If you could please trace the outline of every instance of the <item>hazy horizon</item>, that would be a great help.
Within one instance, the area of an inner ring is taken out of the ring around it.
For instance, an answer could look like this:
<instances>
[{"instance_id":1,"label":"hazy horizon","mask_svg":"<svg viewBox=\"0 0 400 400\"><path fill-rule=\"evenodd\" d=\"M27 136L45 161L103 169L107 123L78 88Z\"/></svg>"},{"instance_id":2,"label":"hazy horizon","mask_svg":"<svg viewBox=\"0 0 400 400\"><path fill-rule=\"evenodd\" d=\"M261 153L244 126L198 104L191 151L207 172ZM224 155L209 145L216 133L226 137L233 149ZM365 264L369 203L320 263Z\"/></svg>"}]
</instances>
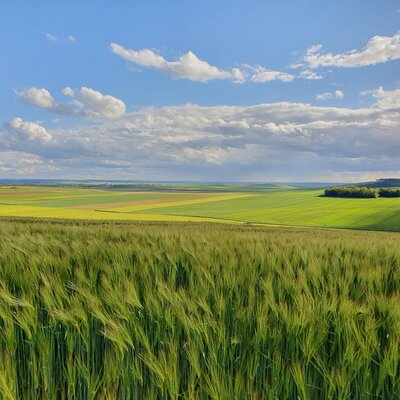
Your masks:
<instances>
[{"instance_id":1,"label":"hazy horizon","mask_svg":"<svg viewBox=\"0 0 400 400\"><path fill-rule=\"evenodd\" d=\"M230 181L208 180L161 180L119 179L97 179L89 178L85 179L59 178L54 179L48 178L0 178L0 183L15 182L71 182L81 182L83 183L88 182L111 183L124 183L131 184L129 183L148 184L199 184L216 185L220 184L243 185L247 184L250 185L258 185L269 184L276 185L283 184L281 185L300 184L320 184L318 185L327 184L331 185L334 184L346 184L353 183L357 184L372 181L346 181L348 182L340 181ZM400 178L393 177L391 178L382 178L385 179L400 179Z\"/></svg>"}]
</instances>

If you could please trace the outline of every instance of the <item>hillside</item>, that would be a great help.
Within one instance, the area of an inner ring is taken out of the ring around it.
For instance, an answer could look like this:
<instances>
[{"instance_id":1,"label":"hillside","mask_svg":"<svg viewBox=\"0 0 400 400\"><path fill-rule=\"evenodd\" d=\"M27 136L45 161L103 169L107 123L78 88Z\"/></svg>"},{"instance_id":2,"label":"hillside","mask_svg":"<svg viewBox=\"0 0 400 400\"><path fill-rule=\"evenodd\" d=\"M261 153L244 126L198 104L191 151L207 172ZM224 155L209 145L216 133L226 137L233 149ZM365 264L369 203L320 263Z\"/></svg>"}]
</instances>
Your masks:
<instances>
[{"instance_id":1,"label":"hillside","mask_svg":"<svg viewBox=\"0 0 400 400\"><path fill-rule=\"evenodd\" d=\"M400 179L394 178L382 178L372 182L366 182L358 184L357 186L363 186L373 188L377 188L396 187L400 187Z\"/></svg>"}]
</instances>

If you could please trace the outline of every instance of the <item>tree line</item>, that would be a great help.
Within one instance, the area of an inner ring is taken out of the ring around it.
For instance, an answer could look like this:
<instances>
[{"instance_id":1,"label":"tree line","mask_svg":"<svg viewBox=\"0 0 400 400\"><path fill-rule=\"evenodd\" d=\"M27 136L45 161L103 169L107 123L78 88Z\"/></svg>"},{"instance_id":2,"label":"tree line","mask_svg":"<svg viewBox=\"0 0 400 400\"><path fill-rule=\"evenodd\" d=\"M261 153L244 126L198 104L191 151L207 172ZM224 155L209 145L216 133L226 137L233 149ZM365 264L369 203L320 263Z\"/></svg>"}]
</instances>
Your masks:
<instances>
[{"instance_id":1,"label":"tree line","mask_svg":"<svg viewBox=\"0 0 400 400\"><path fill-rule=\"evenodd\" d=\"M378 189L374 188L364 187L342 186L344 187L333 187L325 189L324 194L327 197L332 197L355 198L365 198L388 197L400 197L400 189L392 189L384 188Z\"/></svg>"},{"instance_id":2,"label":"tree line","mask_svg":"<svg viewBox=\"0 0 400 400\"><path fill-rule=\"evenodd\" d=\"M400 197L400 189L391 189L386 188L382 189L379 189L379 197Z\"/></svg>"}]
</instances>

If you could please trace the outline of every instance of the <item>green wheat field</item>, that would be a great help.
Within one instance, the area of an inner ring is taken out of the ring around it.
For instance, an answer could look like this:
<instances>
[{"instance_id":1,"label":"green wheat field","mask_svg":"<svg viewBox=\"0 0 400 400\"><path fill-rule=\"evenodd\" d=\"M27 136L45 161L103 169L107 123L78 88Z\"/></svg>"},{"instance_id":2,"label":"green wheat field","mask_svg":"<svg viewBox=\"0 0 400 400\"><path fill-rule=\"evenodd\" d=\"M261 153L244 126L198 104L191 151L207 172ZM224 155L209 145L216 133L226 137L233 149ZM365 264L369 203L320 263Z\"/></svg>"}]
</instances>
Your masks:
<instances>
[{"instance_id":1,"label":"green wheat field","mask_svg":"<svg viewBox=\"0 0 400 400\"><path fill-rule=\"evenodd\" d=\"M184 222L135 222L2 219L0 225L0 398L4 400L25 399L284 399L396 399L400 397L400 241L397 233L298 228L288 228Z\"/></svg>"},{"instance_id":2,"label":"green wheat field","mask_svg":"<svg viewBox=\"0 0 400 400\"><path fill-rule=\"evenodd\" d=\"M353 199L321 197L324 190L286 186L170 185L143 190L133 190L76 187L6 186L0 187L0 400L41 400L242 399L300 400L341 399L400 399L400 236L400 198Z\"/></svg>"}]
</instances>

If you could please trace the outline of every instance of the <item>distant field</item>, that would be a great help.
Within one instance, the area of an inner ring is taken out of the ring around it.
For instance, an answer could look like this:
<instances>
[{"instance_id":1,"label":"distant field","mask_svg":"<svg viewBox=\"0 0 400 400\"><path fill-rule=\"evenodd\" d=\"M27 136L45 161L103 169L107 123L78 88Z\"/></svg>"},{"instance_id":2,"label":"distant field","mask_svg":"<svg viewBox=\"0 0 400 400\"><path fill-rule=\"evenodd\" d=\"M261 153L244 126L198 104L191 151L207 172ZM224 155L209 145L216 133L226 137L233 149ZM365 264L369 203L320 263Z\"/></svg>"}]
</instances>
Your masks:
<instances>
[{"instance_id":1,"label":"distant field","mask_svg":"<svg viewBox=\"0 0 400 400\"><path fill-rule=\"evenodd\" d=\"M0 216L10 216L110 220L154 220L177 221L210 221L230 223L252 223L280 225L333 227L367 229L400 230L400 198L356 199L332 198L320 197L323 189L298 189L291 187L272 186L248 187L244 192L243 187L223 185L198 188L182 186L182 191L177 184L174 191L117 191L93 189L42 187L0 187Z\"/></svg>"},{"instance_id":2,"label":"distant field","mask_svg":"<svg viewBox=\"0 0 400 400\"><path fill-rule=\"evenodd\" d=\"M370 199L348 199L319 197L323 190L279 190L261 194L255 194L251 196L221 201L213 203L167 207L160 209L152 209L150 213L157 213L162 212L166 214L216 217L230 220L287 225L374 229L400 230L400 199L388 199L384 198Z\"/></svg>"}]
</instances>

